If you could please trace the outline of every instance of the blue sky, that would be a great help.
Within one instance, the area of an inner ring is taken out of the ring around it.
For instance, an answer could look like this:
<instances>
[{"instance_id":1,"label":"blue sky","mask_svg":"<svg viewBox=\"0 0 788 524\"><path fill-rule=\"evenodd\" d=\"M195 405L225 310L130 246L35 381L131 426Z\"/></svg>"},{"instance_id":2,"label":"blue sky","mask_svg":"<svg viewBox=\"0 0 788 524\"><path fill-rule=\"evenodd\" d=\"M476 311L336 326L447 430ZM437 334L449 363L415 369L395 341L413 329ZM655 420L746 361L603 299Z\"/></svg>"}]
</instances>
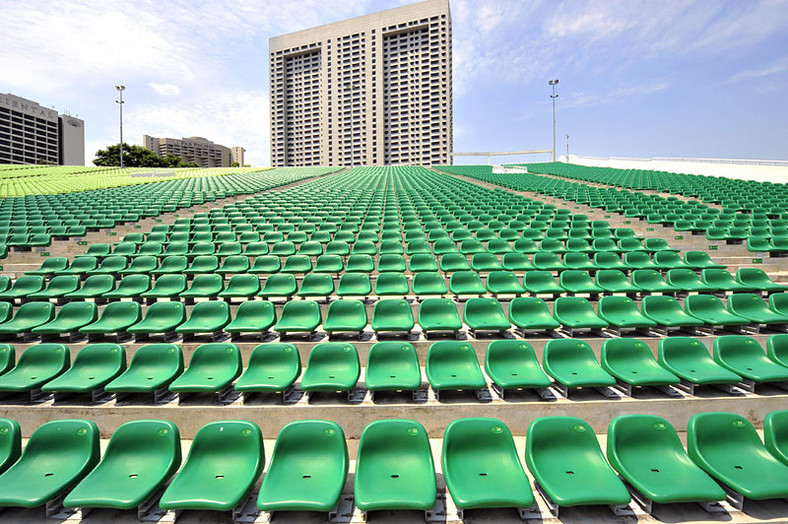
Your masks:
<instances>
[{"instance_id":1,"label":"blue sky","mask_svg":"<svg viewBox=\"0 0 788 524\"><path fill-rule=\"evenodd\" d=\"M454 40L454 130L456 151L539 149L551 146L551 114L548 79L558 79L558 152L564 152L568 133L572 153L595 156L760 158L788 160L788 0L451 0ZM10 92L86 119L86 161L90 162L96 149L117 141L117 112L114 84L125 83L124 134L127 142L140 143L143 133L159 136L202 136L228 146L243 145L252 165L269 165L267 44L272 36L410 3L402 0L216 0L196 1L110 0L0 0L1 92ZM487 161L483 158L460 160L464 163Z\"/></svg>"}]
</instances>

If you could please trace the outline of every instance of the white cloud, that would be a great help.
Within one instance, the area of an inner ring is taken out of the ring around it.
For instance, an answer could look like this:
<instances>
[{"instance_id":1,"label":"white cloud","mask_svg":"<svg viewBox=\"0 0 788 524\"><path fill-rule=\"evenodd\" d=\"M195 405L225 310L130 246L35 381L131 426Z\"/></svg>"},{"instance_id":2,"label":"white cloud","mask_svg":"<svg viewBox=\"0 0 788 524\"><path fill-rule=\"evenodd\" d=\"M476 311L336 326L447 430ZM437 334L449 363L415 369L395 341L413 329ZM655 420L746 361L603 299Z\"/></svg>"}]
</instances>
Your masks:
<instances>
[{"instance_id":1,"label":"white cloud","mask_svg":"<svg viewBox=\"0 0 788 524\"><path fill-rule=\"evenodd\" d=\"M671 87L670 83L663 81L643 83L602 92L585 92L581 91L573 92L567 96L566 102L561 104L561 108L569 108L585 106L597 106L624 101L631 98L649 95L664 91Z\"/></svg>"},{"instance_id":2,"label":"white cloud","mask_svg":"<svg viewBox=\"0 0 788 524\"><path fill-rule=\"evenodd\" d=\"M788 60L783 60L776 63L774 63L768 66L742 71L732 76L729 80L729 82L737 82L742 80L757 79L780 74L788 71Z\"/></svg>"},{"instance_id":3,"label":"white cloud","mask_svg":"<svg viewBox=\"0 0 788 524\"><path fill-rule=\"evenodd\" d=\"M177 85L164 83L161 84L152 82L148 84L154 91L160 95L165 96L176 96L180 94L180 89Z\"/></svg>"}]
</instances>

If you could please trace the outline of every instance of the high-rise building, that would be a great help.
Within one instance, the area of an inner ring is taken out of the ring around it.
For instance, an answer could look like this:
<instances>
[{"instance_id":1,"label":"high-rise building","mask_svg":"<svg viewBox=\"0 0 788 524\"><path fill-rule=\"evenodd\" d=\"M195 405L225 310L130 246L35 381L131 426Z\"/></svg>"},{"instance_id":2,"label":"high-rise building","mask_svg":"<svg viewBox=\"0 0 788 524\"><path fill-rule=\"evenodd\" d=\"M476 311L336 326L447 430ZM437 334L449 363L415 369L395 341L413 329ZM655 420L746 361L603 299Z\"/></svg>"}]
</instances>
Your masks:
<instances>
[{"instance_id":1,"label":"high-rise building","mask_svg":"<svg viewBox=\"0 0 788 524\"><path fill-rule=\"evenodd\" d=\"M244 160L245 151L246 151L243 147L239 146L235 146L231 148L231 162L236 163L241 167L243 167L245 163Z\"/></svg>"},{"instance_id":2,"label":"high-rise building","mask_svg":"<svg viewBox=\"0 0 788 524\"><path fill-rule=\"evenodd\" d=\"M171 155L179 156L183 162L195 162L202 167L229 167L231 162L231 149L225 146L220 145L201 137L191 137L179 139L169 138L158 138L143 134L143 147L152 151L160 157Z\"/></svg>"},{"instance_id":3,"label":"high-rise building","mask_svg":"<svg viewBox=\"0 0 788 524\"><path fill-rule=\"evenodd\" d=\"M44 107L33 101L10 94L0 94L0 164L35 164L84 165L84 120L65 114L59 114L55 110Z\"/></svg>"},{"instance_id":4,"label":"high-rise building","mask_svg":"<svg viewBox=\"0 0 788 524\"><path fill-rule=\"evenodd\" d=\"M276 166L403 164L449 164L452 150L452 48L451 19L448 0L429 0L393 9L271 38L269 44L271 135L271 165Z\"/></svg>"}]
</instances>

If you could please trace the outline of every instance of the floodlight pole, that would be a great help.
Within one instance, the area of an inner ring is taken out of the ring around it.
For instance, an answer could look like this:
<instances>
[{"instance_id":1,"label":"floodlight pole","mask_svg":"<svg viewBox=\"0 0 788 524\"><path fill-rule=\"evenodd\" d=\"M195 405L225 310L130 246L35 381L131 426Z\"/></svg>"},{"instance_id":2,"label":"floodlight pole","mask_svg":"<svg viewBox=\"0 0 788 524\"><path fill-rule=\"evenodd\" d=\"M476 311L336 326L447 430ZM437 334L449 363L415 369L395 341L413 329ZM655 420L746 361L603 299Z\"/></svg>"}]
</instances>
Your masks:
<instances>
[{"instance_id":1,"label":"floodlight pole","mask_svg":"<svg viewBox=\"0 0 788 524\"><path fill-rule=\"evenodd\" d=\"M552 101L552 115L553 133L552 156L552 162L555 162L556 144L556 99L558 96L556 93L556 86L559 82L559 79L555 79L553 80L549 80L548 84L552 87L552 93L551 97Z\"/></svg>"},{"instance_id":2,"label":"floodlight pole","mask_svg":"<svg viewBox=\"0 0 788 524\"><path fill-rule=\"evenodd\" d=\"M566 134L566 153L567 163L569 160L569 134Z\"/></svg>"},{"instance_id":3,"label":"floodlight pole","mask_svg":"<svg viewBox=\"0 0 788 524\"><path fill-rule=\"evenodd\" d=\"M119 100L114 101L119 105L119 116L120 138L120 166L121 170L124 166L123 159L123 112L122 110L124 102L123 99L123 92L125 89L125 85L116 85L115 88L119 94Z\"/></svg>"}]
</instances>

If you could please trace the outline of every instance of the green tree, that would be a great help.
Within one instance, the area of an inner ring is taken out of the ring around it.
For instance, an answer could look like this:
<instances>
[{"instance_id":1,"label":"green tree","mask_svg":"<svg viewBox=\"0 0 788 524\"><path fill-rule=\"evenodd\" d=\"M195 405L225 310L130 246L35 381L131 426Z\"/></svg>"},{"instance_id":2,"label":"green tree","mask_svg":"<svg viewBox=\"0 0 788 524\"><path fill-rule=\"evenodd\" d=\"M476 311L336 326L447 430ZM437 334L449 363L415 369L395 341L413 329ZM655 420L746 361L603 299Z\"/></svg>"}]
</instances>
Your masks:
<instances>
[{"instance_id":1,"label":"green tree","mask_svg":"<svg viewBox=\"0 0 788 524\"><path fill-rule=\"evenodd\" d=\"M232 162L231 161L230 167L240 167L240 164L236 161Z\"/></svg>"},{"instance_id":2,"label":"green tree","mask_svg":"<svg viewBox=\"0 0 788 524\"><path fill-rule=\"evenodd\" d=\"M137 145L130 145L123 143L123 155L124 167L160 167L167 168L190 167L201 167L193 162L185 163L177 156L171 154L162 158L158 156L152 151ZM96 152L93 162L96 166L120 166L120 144L115 144L107 147Z\"/></svg>"}]
</instances>

